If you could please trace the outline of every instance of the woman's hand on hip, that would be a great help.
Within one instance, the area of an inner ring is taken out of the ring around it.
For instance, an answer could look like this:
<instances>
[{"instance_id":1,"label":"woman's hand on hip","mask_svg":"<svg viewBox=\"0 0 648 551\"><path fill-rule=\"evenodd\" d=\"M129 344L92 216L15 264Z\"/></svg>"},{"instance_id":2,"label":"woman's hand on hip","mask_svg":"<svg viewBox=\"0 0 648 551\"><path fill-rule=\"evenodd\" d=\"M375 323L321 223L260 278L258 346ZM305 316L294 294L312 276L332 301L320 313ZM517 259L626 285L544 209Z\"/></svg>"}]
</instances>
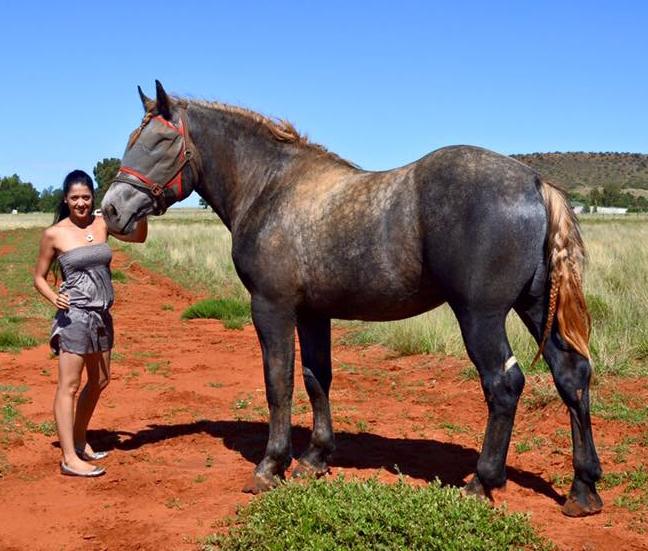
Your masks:
<instances>
[{"instance_id":1,"label":"woman's hand on hip","mask_svg":"<svg viewBox=\"0 0 648 551\"><path fill-rule=\"evenodd\" d=\"M58 293L56 297L55 304L55 305L58 309L65 310L69 309L70 303L68 295L64 293Z\"/></svg>"}]
</instances>

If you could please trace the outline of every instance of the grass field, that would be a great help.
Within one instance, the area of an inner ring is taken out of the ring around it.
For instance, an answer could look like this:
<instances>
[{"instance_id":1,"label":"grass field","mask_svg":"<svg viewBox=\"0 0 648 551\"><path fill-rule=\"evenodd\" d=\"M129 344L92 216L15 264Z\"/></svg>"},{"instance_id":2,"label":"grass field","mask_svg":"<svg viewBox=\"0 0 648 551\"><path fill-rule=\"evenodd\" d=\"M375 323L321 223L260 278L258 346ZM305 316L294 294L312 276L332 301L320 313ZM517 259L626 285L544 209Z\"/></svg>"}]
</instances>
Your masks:
<instances>
[{"instance_id":1,"label":"grass field","mask_svg":"<svg viewBox=\"0 0 648 551\"><path fill-rule=\"evenodd\" d=\"M634 215L625 217L586 216L581 222L589 258L585 280L585 288L593 319L592 350L596 371L602 374L648 375L648 325L645 321L645 313L648 309L648 247L638 245L648 243L648 216ZM163 271L193 287L198 286L217 298L229 298L244 302L250 298L237 278L230 256L231 243L230 234L213 213L195 212L188 213L176 212L150 222L150 237L144 245L128 245L128 252L148 265ZM353 343L382 343L402 354L425 353L466 356L455 318L446 305L428 313L403 321L383 323L346 323L352 330L347 339ZM507 321L509 338L514 352L523 365L528 365L536 351L536 345L516 315L512 313Z\"/></svg>"},{"instance_id":2,"label":"grass field","mask_svg":"<svg viewBox=\"0 0 648 551\"><path fill-rule=\"evenodd\" d=\"M19 214L15 215L9 214L0 214L0 230L8 230L22 228L45 227L51 224L54 216L53 213L30 213L26 214Z\"/></svg>"},{"instance_id":3,"label":"grass field","mask_svg":"<svg viewBox=\"0 0 648 551\"><path fill-rule=\"evenodd\" d=\"M45 339L54 310L34 290L32 280L32 271L35 264L38 251L38 242L41 230L36 226L13 229L10 233L10 238L5 242L3 253L0 258L0 351L16 351L26 347L33 346ZM28 215L33 222L39 218Z\"/></svg>"}]
</instances>

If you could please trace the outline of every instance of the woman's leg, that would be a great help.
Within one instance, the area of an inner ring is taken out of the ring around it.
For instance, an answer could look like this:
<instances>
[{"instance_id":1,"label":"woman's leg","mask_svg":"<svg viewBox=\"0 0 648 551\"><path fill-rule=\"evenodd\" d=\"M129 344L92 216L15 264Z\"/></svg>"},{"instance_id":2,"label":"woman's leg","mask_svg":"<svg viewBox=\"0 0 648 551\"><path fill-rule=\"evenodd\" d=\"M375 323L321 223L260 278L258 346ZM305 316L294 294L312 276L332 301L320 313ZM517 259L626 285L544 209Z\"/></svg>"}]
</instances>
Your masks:
<instances>
[{"instance_id":1,"label":"woman's leg","mask_svg":"<svg viewBox=\"0 0 648 551\"><path fill-rule=\"evenodd\" d=\"M54 403L54 412L60 444L65 464L71 468L80 472L91 471L94 466L80 459L75 452L73 432L74 416L74 400L80 384L82 371L84 363L84 357L77 354L61 351L59 358L58 383Z\"/></svg>"},{"instance_id":2,"label":"woman's leg","mask_svg":"<svg viewBox=\"0 0 648 551\"><path fill-rule=\"evenodd\" d=\"M89 453L93 452L92 448L87 444L86 437L86 431L101 393L106 387L110 380L110 367L111 351L109 350L104 352L86 355L85 360L87 375L87 382L79 396L74 423L74 440L76 447Z\"/></svg>"}]
</instances>

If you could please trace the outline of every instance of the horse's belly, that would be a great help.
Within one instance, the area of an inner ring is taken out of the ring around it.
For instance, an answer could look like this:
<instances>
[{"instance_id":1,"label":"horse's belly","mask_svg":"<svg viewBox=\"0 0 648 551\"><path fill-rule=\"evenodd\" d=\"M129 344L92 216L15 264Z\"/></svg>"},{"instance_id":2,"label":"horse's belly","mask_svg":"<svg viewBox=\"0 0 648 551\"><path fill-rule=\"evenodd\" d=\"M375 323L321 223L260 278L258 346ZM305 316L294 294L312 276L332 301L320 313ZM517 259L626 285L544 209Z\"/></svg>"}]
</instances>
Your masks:
<instances>
[{"instance_id":1,"label":"horse's belly","mask_svg":"<svg viewBox=\"0 0 648 551\"><path fill-rule=\"evenodd\" d=\"M428 311L444 303L446 299L439 290L428 289L420 290L415 293L391 294L384 292L376 293L356 289L352 292L335 294L335 296L324 297L308 302L307 307L331 318L352 320L375 321L388 321L408 318Z\"/></svg>"}]
</instances>

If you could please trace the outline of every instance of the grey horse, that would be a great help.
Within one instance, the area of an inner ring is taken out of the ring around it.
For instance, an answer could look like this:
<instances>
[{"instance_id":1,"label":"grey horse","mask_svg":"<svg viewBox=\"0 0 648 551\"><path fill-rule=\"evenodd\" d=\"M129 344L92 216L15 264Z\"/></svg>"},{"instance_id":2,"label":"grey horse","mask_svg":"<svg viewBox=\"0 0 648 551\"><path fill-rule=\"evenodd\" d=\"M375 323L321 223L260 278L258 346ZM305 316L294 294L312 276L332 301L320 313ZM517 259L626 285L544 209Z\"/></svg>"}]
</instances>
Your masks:
<instances>
[{"instance_id":1,"label":"grey horse","mask_svg":"<svg viewBox=\"0 0 648 551\"><path fill-rule=\"evenodd\" d=\"M506 482L505 464L518 402L525 379L508 341L504 325L508 313L514 308L538 343L571 418L574 480L562 512L573 517L598 513L603 505L595 487L602 473L592 436L589 399L591 365L588 344L590 324L581 283L584 249L577 222L564 194L525 164L481 148L460 145L439 149L404 167L382 172L368 172L302 137L288 122L273 120L248 110L218 103L170 97L156 80L156 99L149 99L139 90L146 115L137 129L131 134L119 173L101 204L109 228L128 233L143 215L164 213L167 207L195 191L211 206L232 233L232 258L240 279L250 292L253 322L260 341L270 418L267 448L245 489L254 493L274 487L292 460L291 423L296 327L300 342L304 381L313 409L313 428L309 444L293 473L325 474L335 444L328 396L331 383L331 318L380 321L412 317L447 302L458 320L468 355L478 370L488 409L487 427L475 474L465 491L485 497Z\"/></svg>"}]
</instances>

